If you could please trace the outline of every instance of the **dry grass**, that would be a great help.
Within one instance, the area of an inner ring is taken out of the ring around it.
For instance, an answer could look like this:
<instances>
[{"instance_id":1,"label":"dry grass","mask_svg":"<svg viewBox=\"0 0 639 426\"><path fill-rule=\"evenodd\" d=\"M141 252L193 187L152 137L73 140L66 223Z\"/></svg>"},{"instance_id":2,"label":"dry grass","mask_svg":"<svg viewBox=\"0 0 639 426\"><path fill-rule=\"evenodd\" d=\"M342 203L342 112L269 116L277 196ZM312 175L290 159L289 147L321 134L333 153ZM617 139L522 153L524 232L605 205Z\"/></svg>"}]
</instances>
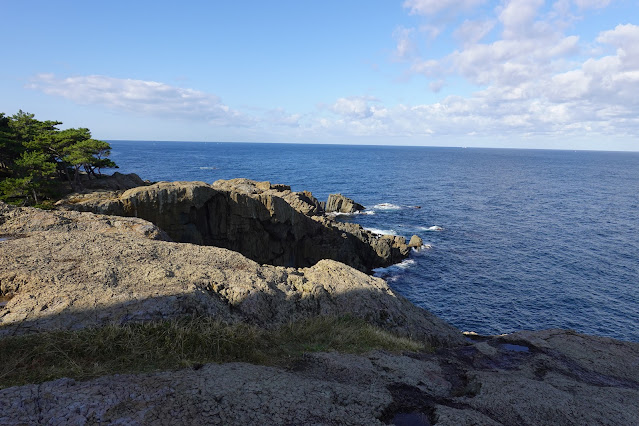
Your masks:
<instances>
[{"instance_id":1,"label":"dry grass","mask_svg":"<svg viewBox=\"0 0 639 426\"><path fill-rule=\"evenodd\" d=\"M340 352L361 353L376 349L382 349L396 352L425 350L424 344L396 336L360 320L348 317L342 318L321 317L289 324L273 330L267 330L244 324L225 324L210 318L198 318L112 326L74 331L59 331L4 338L0 340L0 388L29 383L38 383L62 377L69 377L81 380L109 374L146 372L191 367L213 362L219 363L237 361L268 365L287 365L306 352L335 350Z\"/></svg>"}]
</instances>

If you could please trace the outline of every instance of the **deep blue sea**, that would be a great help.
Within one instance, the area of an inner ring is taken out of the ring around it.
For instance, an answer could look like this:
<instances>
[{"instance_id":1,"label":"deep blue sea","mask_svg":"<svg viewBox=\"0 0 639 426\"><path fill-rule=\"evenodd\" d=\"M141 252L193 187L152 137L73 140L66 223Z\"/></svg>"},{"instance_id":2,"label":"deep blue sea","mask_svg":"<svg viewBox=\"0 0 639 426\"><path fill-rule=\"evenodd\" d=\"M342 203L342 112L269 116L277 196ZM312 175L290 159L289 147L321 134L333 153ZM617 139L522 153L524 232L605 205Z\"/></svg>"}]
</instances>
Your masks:
<instances>
[{"instance_id":1,"label":"deep blue sea","mask_svg":"<svg viewBox=\"0 0 639 426\"><path fill-rule=\"evenodd\" d=\"M120 167L120 172L134 172L149 180L197 180L211 183L216 180L240 177L288 184L296 191L309 190L322 201L331 193L341 192L366 206L368 213L339 218L356 222L369 229L408 237L418 233L430 246L398 265L378 271L396 291L465 331L483 334L501 334L523 329L563 328L639 342L639 153L334 145L112 141L112 158Z\"/></svg>"}]
</instances>

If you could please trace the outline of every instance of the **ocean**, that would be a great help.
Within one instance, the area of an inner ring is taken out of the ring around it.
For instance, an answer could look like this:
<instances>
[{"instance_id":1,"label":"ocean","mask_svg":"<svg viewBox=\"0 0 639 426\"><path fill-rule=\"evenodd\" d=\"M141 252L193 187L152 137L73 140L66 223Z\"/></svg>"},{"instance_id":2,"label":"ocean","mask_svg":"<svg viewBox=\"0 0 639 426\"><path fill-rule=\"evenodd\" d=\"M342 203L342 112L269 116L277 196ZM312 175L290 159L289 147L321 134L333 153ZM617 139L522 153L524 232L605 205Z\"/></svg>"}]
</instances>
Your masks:
<instances>
[{"instance_id":1,"label":"ocean","mask_svg":"<svg viewBox=\"0 0 639 426\"><path fill-rule=\"evenodd\" d=\"M341 193L366 206L365 214L339 216L339 220L353 221L376 232L406 236L421 235L427 247L400 264L377 270L375 274L386 279L394 290L465 331L488 335L551 328L573 329L580 332L639 342L639 153L497 149L284 144L111 141L113 159L124 173L136 173L145 180L182 180L212 182L216 180L241 177L287 184L295 191L309 190L321 201L331 193Z\"/></svg>"}]
</instances>

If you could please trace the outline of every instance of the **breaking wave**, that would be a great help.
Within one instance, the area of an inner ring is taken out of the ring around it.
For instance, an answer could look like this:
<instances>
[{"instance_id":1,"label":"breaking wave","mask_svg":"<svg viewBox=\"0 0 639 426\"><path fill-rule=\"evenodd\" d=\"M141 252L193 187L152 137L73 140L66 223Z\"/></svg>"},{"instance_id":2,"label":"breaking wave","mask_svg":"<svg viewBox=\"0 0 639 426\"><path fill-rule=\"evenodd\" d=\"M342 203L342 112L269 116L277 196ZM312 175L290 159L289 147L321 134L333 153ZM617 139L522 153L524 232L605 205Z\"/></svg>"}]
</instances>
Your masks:
<instances>
[{"instance_id":1,"label":"breaking wave","mask_svg":"<svg viewBox=\"0 0 639 426\"><path fill-rule=\"evenodd\" d=\"M377 229L377 228L364 227L364 229L371 232L375 234L384 235L397 235L396 231L392 230Z\"/></svg>"},{"instance_id":2,"label":"breaking wave","mask_svg":"<svg viewBox=\"0 0 639 426\"><path fill-rule=\"evenodd\" d=\"M335 212L331 212L325 214L328 216L335 217L340 216L344 216L365 215L373 215L376 213L372 210L366 210L362 211L358 211L351 213Z\"/></svg>"},{"instance_id":3,"label":"breaking wave","mask_svg":"<svg viewBox=\"0 0 639 426\"><path fill-rule=\"evenodd\" d=\"M434 225L436 226L424 227L419 227L418 229L421 231L431 232L435 232L444 231L444 228L440 226Z\"/></svg>"},{"instance_id":4,"label":"breaking wave","mask_svg":"<svg viewBox=\"0 0 639 426\"><path fill-rule=\"evenodd\" d=\"M381 203L373 206L371 209L378 210L398 210L402 207L391 203Z\"/></svg>"},{"instance_id":5,"label":"breaking wave","mask_svg":"<svg viewBox=\"0 0 639 426\"><path fill-rule=\"evenodd\" d=\"M406 259L401 262L387 267L377 268L373 269L374 275L376 277L382 278L386 280L391 282L396 281L403 272L407 269L412 267L416 265L416 261L412 259Z\"/></svg>"}]
</instances>

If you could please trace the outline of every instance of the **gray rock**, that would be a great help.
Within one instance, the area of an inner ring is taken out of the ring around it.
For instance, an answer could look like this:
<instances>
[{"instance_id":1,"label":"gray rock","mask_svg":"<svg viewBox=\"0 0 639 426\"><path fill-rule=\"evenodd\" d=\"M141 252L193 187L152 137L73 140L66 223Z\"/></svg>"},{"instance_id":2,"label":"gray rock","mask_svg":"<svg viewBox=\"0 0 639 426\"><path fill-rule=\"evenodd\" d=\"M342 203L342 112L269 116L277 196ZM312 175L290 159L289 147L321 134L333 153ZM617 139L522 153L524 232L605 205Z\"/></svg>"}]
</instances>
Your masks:
<instances>
[{"instance_id":1,"label":"gray rock","mask_svg":"<svg viewBox=\"0 0 639 426\"><path fill-rule=\"evenodd\" d=\"M161 182L120 192L103 192L71 196L59 203L59 207L64 209L143 218L160 227L175 241L227 248L241 253L259 263L293 267L308 267L323 259L333 259L369 273L373 268L387 266L402 261L411 251L402 238L387 239L376 236L355 224L338 222L326 216L319 202L308 192L292 192L288 186L241 179L216 181L212 186L202 182Z\"/></svg>"},{"instance_id":2,"label":"gray rock","mask_svg":"<svg viewBox=\"0 0 639 426\"><path fill-rule=\"evenodd\" d=\"M197 370L187 369L157 373L107 376L83 382L66 379L0 390L0 424L106 423L163 424L338 424L357 425L400 424L475 425L577 425L586 424L635 425L639 414L639 370L635 367L639 356L639 344L576 334L568 331L552 330L481 339L476 343L432 353L393 354L377 351L362 355L331 353L309 353L288 369L237 363L206 365ZM513 342L529 348L528 352L511 351L502 346ZM477 345L490 346L493 350L478 350Z\"/></svg>"},{"instance_id":3,"label":"gray rock","mask_svg":"<svg viewBox=\"0 0 639 426\"><path fill-rule=\"evenodd\" d=\"M335 212L348 214L353 213L364 210L365 207L349 198L346 197L340 194L330 194L327 201L325 205L325 209L327 213Z\"/></svg>"},{"instance_id":4,"label":"gray rock","mask_svg":"<svg viewBox=\"0 0 639 426\"><path fill-rule=\"evenodd\" d=\"M135 173L123 174L115 171L112 176L105 175L95 179L96 178L90 179L86 178L82 180L82 186L86 189L91 189L120 190L125 190L149 184L143 180Z\"/></svg>"},{"instance_id":5,"label":"gray rock","mask_svg":"<svg viewBox=\"0 0 639 426\"><path fill-rule=\"evenodd\" d=\"M349 314L398 333L426 340L434 344L457 344L463 340L460 332L428 312L417 307L392 291L382 279L372 277L336 261L325 259L310 267L297 269L258 264L238 253L226 249L166 241L165 234L154 225L141 219L73 212L52 212L29 208L16 208L0 203L0 235L20 236L0 242L0 295L14 294L0 312L0 335L57 328L70 329L95 325L177 317L190 314L214 316L228 322L242 321L267 327L319 315L339 316ZM199 189L190 197L198 201Z\"/></svg>"},{"instance_id":6,"label":"gray rock","mask_svg":"<svg viewBox=\"0 0 639 426\"><path fill-rule=\"evenodd\" d=\"M348 313L402 334L447 345L435 352L395 354L378 351L363 355L331 353L306 354L289 369L237 363L205 365L201 368L154 373L107 376L82 382L66 379L0 390L0 424L297 424L384 424L411 421L437 425L584 424L635 425L639 414L639 343L583 335L567 330L524 331L504 336L487 337L475 336L467 343L454 328L395 294L383 280L374 278L333 260L324 260L311 267L298 269L261 265L226 249L170 242L158 227L142 219L74 212L49 212L31 208L15 208L0 202L0 264L0 295L13 295L0 310L0 336L58 328L69 329L118 322L153 320L188 314L211 315L228 322L245 321L267 327L316 315L342 315ZM382 240L396 242L391 235ZM187 197L199 199L198 192Z\"/></svg>"}]
</instances>

